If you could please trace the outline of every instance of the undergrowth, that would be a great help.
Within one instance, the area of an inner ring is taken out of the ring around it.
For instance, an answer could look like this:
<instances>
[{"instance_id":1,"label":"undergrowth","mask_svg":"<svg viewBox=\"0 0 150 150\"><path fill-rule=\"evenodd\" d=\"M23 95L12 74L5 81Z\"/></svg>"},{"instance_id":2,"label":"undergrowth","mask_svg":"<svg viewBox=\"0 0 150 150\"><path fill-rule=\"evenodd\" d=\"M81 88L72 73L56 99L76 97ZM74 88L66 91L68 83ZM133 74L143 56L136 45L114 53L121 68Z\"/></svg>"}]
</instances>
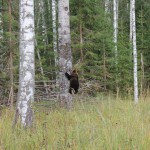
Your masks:
<instances>
[{"instance_id":1,"label":"undergrowth","mask_svg":"<svg viewBox=\"0 0 150 150\"><path fill-rule=\"evenodd\" d=\"M150 99L144 100L140 100L139 104L135 105L132 100L124 100L105 97L105 98L98 97L86 101L78 100L74 102L74 108L70 111L61 108L55 107L46 107L46 105L40 105L35 106L35 118L34 127L31 129L22 129L19 124L15 129L12 129L12 122L14 113L7 108L1 110L0 119L0 150L148 150L150 147Z\"/></svg>"}]
</instances>

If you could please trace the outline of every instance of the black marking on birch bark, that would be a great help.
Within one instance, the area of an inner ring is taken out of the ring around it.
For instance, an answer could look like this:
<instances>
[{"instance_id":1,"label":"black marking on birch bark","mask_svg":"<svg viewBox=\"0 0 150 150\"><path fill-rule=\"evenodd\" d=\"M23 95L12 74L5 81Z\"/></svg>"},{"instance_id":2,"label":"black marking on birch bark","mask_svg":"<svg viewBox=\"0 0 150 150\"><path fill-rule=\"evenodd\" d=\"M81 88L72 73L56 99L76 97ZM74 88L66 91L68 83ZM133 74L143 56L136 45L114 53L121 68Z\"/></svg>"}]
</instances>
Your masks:
<instances>
[{"instance_id":1,"label":"black marking on birch bark","mask_svg":"<svg viewBox=\"0 0 150 150\"><path fill-rule=\"evenodd\" d=\"M67 11L68 11L68 7L64 7L64 10Z\"/></svg>"}]
</instances>

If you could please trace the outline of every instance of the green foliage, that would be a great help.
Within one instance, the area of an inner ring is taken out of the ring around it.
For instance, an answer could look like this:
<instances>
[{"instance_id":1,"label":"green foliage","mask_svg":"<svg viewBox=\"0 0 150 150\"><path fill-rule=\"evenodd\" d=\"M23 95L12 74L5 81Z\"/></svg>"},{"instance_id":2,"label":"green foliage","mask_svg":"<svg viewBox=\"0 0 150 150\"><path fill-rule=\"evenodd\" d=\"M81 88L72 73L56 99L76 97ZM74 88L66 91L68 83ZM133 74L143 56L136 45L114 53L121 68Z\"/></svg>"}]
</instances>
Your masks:
<instances>
[{"instance_id":1,"label":"green foliage","mask_svg":"<svg viewBox=\"0 0 150 150\"><path fill-rule=\"evenodd\" d=\"M100 87L105 87L105 90L116 92L116 87L123 93L129 92L133 86L133 67L132 52L129 41L129 31L130 17L129 13L130 9L128 0L120 1L118 10L119 14L118 23L118 41L117 45L118 51L117 66L116 64L113 39L113 15L112 2L110 2L110 13L106 14L104 6L104 0L70 0L70 17L72 50L73 54L73 67L77 67L80 71L80 79L91 80L96 80L101 83ZM36 80L40 81L44 79L48 80L55 79L55 73L57 69L55 65L53 46L52 17L51 1L45 0L43 2L42 12L39 4L40 0L35 0L35 24L36 40L37 44L35 50ZM2 25L0 29L3 28L3 38L0 43L0 81L4 79L6 85L3 87L7 87L4 91L9 90L9 79L9 46L8 41L11 36L13 43L13 63L14 81L18 83L19 69L19 0L13 0L12 7L12 13L11 17L12 25L12 34L9 33L8 25L9 21L8 8L8 1L0 0L3 9L2 14ZM148 19L150 15L150 9L149 11L150 4L149 0L136 0L136 24L137 40L138 62L138 69L139 85L143 85L145 90L150 84L150 64L149 60L150 56L150 43L149 45L150 37L150 20ZM143 54L144 74L141 65L141 54ZM40 70L41 64L44 71L44 76L42 75ZM37 56L37 51L39 52L41 59ZM81 55L83 50L83 56ZM6 76L2 75L6 74Z\"/></svg>"},{"instance_id":2,"label":"green foliage","mask_svg":"<svg viewBox=\"0 0 150 150\"><path fill-rule=\"evenodd\" d=\"M112 25L109 19L107 18L105 13L103 7L99 5L101 3L98 1L87 1L81 0L79 1L71 1L71 7L75 6L76 9L71 10L71 21L72 41L73 49L72 47L73 53L74 63L77 63L80 59L80 50L82 49L84 55L83 57L83 61L81 65L81 73L83 69L84 75L83 73L83 78L87 78L99 80L103 83L104 73L104 66L103 62L105 61L106 65L107 75L108 79L107 86L110 86L111 79L110 76L113 77L110 70L112 62L113 52L112 53L113 45L113 32ZM81 46L80 41L81 39L80 34L82 34L83 41L83 43ZM82 33L79 29L81 25L82 29ZM104 55L105 52L105 57Z\"/></svg>"},{"instance_id":3,"label":"green foliage","mask_svg":"<svg viewBox=\"0 0 150 150\"><path fill-rule=\"evenodd\" d=\"M147 19L150 14L150 10L149 9L150 5L149 1L145 0L143 1L137 1L137 32L137 45L139 52L138 57L139 55L139 64L140 76L142 76L143 72L140 67L141 67L141 54L143 55L144 71L144 80L142 84L143 84L144 88L148 88L146 87L149 86L150 80L149 74L150 68L149 70L150 62L149 63L150 51L149 53L150 46L149 42L150 36L150 26L148 24L150 23L149 19Z\"/></svg>"}]
</instances>

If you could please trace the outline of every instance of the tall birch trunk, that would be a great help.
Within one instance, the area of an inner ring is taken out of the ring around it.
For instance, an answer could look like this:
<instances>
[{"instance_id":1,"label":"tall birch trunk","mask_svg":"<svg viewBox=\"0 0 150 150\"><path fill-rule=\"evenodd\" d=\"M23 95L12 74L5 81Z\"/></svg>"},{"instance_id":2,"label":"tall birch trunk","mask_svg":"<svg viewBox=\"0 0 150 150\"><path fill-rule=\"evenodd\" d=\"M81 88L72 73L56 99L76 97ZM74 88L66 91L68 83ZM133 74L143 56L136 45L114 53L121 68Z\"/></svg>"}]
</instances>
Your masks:
<instances>
[{"instance_id":1,"label":"tall birch trunk","mask_svg":"<svg viewBox=\"0 0 150 150\"><path fill-rule=\"evenodd\" d=\"M132 46L133 33L133 13L132 9L133 5L133 0L130 0L130 42Z\"/></svg>"},{"instance_id":2,"label":"tall birch trunk","mask_svg":"<svg viewBox=\"0 0 150 150\"><path fill-rule=\"evenodd\" d=\"M116 79L116 85L117 99L118 97L119 92L118 81L118 50L117 46L118 38L118 0L113 0L113 7L114 17L113 15L114 19L113 21L114 31L114 46L115 56L115 60L116 74L115 81Z\"/></svg>"},{"instance_id":3,"label":"tall birch trunk","mask_svg":"<svg viewBox=\"0 0 150 150\"><path fill-rule=\"evenodd\" d=\"M133 66L134 78L134 102L137 103L138 103L138 81L137 66L137 54L136 39L136 26L135 11L135 0L131 0L130 2L131 2L132 7L131 11L132 9L132 23L133 37L133 64L134 62Z\"/></svg>"},{"instance_id":4,"label":"tall birch trunk","mask_svg":"<svg viewBox=\"0 0 150 150\"><path fill-rule=\"evenodd\" d=\"M47 32L47 28L45 19L44 15L45 17L45 9L44 4L44 0L40 0L39 5L40 3L40 11L42 15L42 29L43 41L45 44L45 48L46 50L46 45L48 42Z\"/></svg>"},{"instance_id":5,"label":"tall birch trunk","mask_svg":"<svg viewBox=\"0 0 150 150\"><path fill-rule=\"evenodd\" d=\"M33 118L32 103L34 100L35 78L34 80L35 73L34 54L34 39L35 35L34 30L34 0L20 0L20 4L19 6L20 10L19 15L20 13L20 48L19 46L20 52L20 59L19 78L19 83L18 98L17 109L14 121L14 125L15 125L18 119L18 115L19 117L20 115L21 123L24 127L30 127L32 126Z\"/></svg>"},{"instance_id":6,"label":"tall birch trunk","mask_svg":"<svg viewBox=\"0 0 150 150\"><path fill-rule=\"evenodd\" d=\"M58 49L57 40L57 34L56 19L56 0L52 0L52 21L53 35L53 47L55 60L56 74L56 85L58 85L59 81L59 77L57 67L58 69L58 52L57 47Z\"/></svg>"},{"instance_id":7,"label":"tall birch trunk","mask_svg":"<svg viewBox=\"0 0 150 150\"><path fill-rule=\"evenodd\" d=\"M64 105L66 102L68 108L70 109L72 104L72 97L70 93L68 92L69 90L69 82L67 78L65 77L65 73L66 71L70 71L72 68L72 60L71 43L70 30L69 5L69 0L59 0L58 3L58 35L59 53L59 83L60 91L59 98L60 102Z\"/></svg>"},{"instance_id":8,"label":"tall birch trunk","mask_svg":"<svg viewBox=\"0 0 150 150\"><path fill-rule=\"evenodd\" d=\"M114 29L114 38L115 52L115 58L116 60L115 59L117 65L117 59L118 55L117 48L117 44L118 30L118 0L113 0L113 5L114 19L113 23Z\"/></svg>"}]
</instances>

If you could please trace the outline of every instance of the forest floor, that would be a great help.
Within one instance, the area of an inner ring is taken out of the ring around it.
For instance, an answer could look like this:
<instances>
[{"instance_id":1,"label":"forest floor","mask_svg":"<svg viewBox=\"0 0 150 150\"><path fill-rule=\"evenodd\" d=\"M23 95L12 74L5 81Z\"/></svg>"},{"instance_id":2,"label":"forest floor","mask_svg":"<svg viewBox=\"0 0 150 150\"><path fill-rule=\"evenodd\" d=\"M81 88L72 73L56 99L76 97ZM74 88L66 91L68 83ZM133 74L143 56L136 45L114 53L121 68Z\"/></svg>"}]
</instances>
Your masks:
<instances>
[{"instance_id":1,"label":"forest floor","mask_svg":"<svg viewBox=\"0 0 150 150\"><path fill-rule=\"evenodd\" d=\"M34 128L29 130L22 129L19 125L13 130L12 127L12 123L14 112L6 108L1 109L0 114L0 150L149 150L150 148L150 97L144 100L140 100L136 106L133 101L129 99L119 99L111 98L110 96L106 97L99 96L96 98L87 98L87 101L82 101L82 99L78 97L78 100L75 100L73 109L70 112L65 109L59 108L47 103L37 103L35 106L35 119Z\"/></svg>"}]
</instances>

